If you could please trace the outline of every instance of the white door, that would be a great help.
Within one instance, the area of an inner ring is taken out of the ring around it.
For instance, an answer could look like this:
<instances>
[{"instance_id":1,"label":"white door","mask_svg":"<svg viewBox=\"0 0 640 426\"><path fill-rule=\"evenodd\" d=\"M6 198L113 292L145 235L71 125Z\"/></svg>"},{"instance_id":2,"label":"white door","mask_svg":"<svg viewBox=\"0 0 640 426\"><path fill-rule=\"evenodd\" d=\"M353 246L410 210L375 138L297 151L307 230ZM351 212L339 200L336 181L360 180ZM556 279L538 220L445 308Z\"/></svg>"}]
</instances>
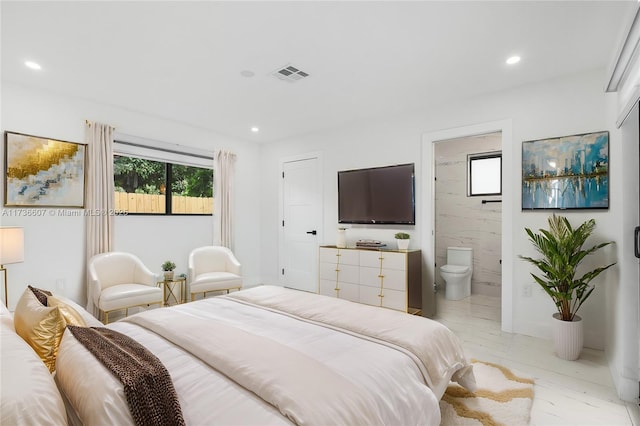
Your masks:
<instances>
[{"instance_id":1,"label":"white door","mask_svg":"<svg viewBox=\"0 0 640 426\"><path fill-rule=\"evenodd\" d=\"M281 247L281 282L287 287L312 292L318 292L318 240L321 212L321 197L318 158L309 158L283 163L282 186L283 199L282 235L283 243Z\"/></svg>"}]
</instances>

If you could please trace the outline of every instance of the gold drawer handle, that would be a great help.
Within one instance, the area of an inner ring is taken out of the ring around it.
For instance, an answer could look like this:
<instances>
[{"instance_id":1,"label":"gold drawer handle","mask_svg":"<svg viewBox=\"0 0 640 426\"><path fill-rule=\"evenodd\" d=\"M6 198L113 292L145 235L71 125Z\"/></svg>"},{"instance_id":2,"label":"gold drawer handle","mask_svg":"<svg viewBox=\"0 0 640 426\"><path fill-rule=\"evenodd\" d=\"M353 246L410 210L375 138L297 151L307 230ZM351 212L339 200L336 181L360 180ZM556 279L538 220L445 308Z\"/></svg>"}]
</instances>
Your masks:
<instances>
[{"instance_id":1,"label":"gold drawer handle","mask_svg":"<svg viewBox=\"0 0 640 426\"><path fill-rule=\"evenodd\" d=\"M386 276L384 275L378 275L378 278L383 278Z\"/></svg>"}]
</instances>

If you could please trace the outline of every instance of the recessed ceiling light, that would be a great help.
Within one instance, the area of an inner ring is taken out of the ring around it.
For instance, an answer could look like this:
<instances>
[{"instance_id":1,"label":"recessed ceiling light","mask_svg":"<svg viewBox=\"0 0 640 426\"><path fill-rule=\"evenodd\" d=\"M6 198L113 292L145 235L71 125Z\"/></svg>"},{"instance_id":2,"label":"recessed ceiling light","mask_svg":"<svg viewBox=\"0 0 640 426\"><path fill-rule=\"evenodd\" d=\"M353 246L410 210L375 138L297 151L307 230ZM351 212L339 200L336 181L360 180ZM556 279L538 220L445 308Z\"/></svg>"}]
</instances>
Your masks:
<instances>
[{"instance_id":1,"label":"recessed ceiling light","mask_svg":"<svg viewBox=\"0 0 640 426\"><path fill-rule=\"evenodd\" d=\"M40 70L42 69L41 65L35 62L31 61L25 61L24 65L31 69L36 70Z\"/></svg>"},{"instance_id":2,"label":"recessed ceiling light","mask_svg":"<svg viewBox=\"0 0 640 426\"><path fill-rule=\"evenodd\" d=\"M254 76L255 74L253 71L249 70L244 70L240 72L241 76L248 78L250 78Z\"/></svg>"},{"instance_id":3,"label":"recessed ceiling light","mask_svg":"<svg viewBox=\"0 0 640 426\"><path fill-rule=\"evenodd\" d=\"M517 63L520 62L521 59L520 56L510 56L506 61L507 64L512 65Z\"/></svg>"},{"instance_id":4,"label":"recessed ceiling light","mask_svg":"<svg viewBox=\"0 0 640 426\"><path fill-rule=\"evenodd\" d=\"M259 128L255 126L253 126L252 128L251 126L251 130L254 134L255 133L259 132Z\"/></svg>"}]
</instances>

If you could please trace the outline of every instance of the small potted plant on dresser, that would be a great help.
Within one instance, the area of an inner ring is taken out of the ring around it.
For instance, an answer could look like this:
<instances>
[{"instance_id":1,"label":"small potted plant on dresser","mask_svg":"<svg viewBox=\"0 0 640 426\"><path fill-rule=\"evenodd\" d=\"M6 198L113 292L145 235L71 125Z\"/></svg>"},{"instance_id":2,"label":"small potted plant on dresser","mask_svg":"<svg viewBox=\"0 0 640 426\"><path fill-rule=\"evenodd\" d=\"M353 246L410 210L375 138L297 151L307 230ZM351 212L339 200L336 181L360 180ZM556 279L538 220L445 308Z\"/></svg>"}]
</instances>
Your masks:
<instances>
[{"instance_id":1,"label":"small potted plant on dresser","mask_svg":"<svg viewBox=\"0 0 640 426\"><path fill-rule=\"evenodd\" d=\"M397 232L394 236L396 240L397 244L399 250L407 250L409 246L410 240L410 235L407 233L401 232Z\"/></svg>"},{"instance_id":2,"label":"small potted plant on dresser","mask_svg":"<svg viewBox=\"0 0 640 426\"><path fill-rule=\"evenodd\" d=\"M173 279L174 274L174 270L176 267L175 263L169 260L163 262L161 266L163 271L164 271L164 279L165 281L169 281Z\"/></svg>"},{"instance_id":3,"label":"small potted plant on dresser","mask_svg":"<svg viewBox=\"0 0 640 426\"><path fill-rule=\"evenodd\" d=\"M523 256L518 257L533 264L542 272L542 277L531 273L534 279L552 299L558 311L553 314L552 328L556 354L562 359L571 360L578 359L583 347L583 321L576 313L581 306L591 294L595 287L588 284L601 273L615 264L613 263L584 272L581 276L576 277L578 266L586 256L614 242L612 241L600 243L586 249L581 248L595 228L595 220L591 219L583 223L578 228L573 228L567 218L553 214L548 220L550 230L540 229L538 235L528 228L524 228L530 240L538 252L543 256L539 259Z\"/></svg>"}]
</instances>

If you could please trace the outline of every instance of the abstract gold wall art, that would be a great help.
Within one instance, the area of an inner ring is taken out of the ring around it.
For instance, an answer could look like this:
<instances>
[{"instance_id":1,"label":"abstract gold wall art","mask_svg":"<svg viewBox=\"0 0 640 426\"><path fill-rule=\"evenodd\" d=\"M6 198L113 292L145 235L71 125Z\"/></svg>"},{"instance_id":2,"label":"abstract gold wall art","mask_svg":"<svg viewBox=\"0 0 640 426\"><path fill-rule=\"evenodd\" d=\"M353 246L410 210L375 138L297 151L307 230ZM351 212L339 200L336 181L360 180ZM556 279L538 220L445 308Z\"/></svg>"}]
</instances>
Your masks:
<instances>
[{"instance_id":1,"label":"abstract gold wall art","mask_svg":"<svg viewBox=\"0 0 640 426\"><path fill-rule=\"evenodd\" d=\"M85 167L86 145L12 132L5 132L5 206L57 207L84 207Z\"/></svg>"}]
</instances>

